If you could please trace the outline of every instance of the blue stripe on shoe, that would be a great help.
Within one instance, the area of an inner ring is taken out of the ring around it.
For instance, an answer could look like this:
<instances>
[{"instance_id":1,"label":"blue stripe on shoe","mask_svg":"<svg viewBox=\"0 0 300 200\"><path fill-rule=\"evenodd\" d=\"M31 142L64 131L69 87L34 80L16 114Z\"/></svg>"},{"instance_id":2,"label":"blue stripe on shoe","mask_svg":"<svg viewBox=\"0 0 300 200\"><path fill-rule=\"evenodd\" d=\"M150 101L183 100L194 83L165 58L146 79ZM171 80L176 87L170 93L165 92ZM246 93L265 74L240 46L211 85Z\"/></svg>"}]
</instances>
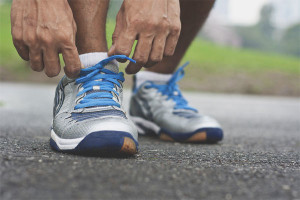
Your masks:
<instances>
[{"instance_id":1,"label":"blue stripe on shoe","mask_svg":"<svg viewBox=\"0 0 300 200\"><path fill-rule=\"evenodd\" d=\"M132 136L132 135L126 132L118 131L97 131L99 132L95 132L91 133L84 138L78 145L74 150L82 152L87 151L108 151L112 152L114 151L118 151L122 148L124 141L124 137L128 137L134 141L136 145L137 149L138 147L138 143Z\"/></svg>"},{"instance_id":2,"label":"blue stripe on shoe","mask_svg":"<svg viewBox=\"0 0 300 200\"><path fill-rule=\"evenodd\" d=\"M138 143L132 136L132 135L126 132L118 131L99 131L97 132L93 132L88 135L77 145L75 149L69 150L61 150L56 143L51 137L50 142L50 144L53 149L57 151L67 152L80 153L86 153L90 152L90 153L94 152L99 153L104 152L115 153L120 151L124 143L124 138L127 137L133 140L136 146L138 152Z\"/></svg>"},{"instance_id":3,"label":"blue stripe on shoe","mask_svg":"<svg viewBox=\"0 0 300 200\"><path fill-rule=\"evenodd\" d=\"M61 151L57 144L56 143L51 137L50 139L50 145L53 149L57 151Z\"/></svg>"},{"instance_id":4,"label":"blue stripe on shoe","mask_svg":"<svg viewBox=\"0 0 300 200\"><path fill-rule=\"evenodd\" d=\"M82 121L87 119L103 117L107 116L108 117L114 116L121 117L125 119L127 119L127 118L124 112L119 110L105 110L103 111L90 112L80 113L71 113L71 118L74 120L78 121Z\"/></svg>"}]
</instances>

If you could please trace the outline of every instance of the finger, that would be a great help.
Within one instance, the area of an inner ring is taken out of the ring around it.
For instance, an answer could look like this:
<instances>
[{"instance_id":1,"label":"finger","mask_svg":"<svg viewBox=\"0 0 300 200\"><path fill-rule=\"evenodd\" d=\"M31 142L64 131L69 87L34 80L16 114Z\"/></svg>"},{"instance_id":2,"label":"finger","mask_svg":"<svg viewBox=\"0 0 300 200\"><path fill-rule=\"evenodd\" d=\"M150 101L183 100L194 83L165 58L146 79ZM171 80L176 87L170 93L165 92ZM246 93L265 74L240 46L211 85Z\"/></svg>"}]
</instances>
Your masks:
<instances>
[{"instance_id":1,"label":"finger","mask_svg":"<svg viewBox=\"0 0 300 200\"><path fill-rule=\"evenodd\" d=\"M44 68L45 74L49 77L53 77L57 76L60 72L61 68L60 64L59 57L57 50L53 49L45 49L47 50L43 51L43 58Z\"/></svg>"},{"instance_id":2,"label":"finger","mask_svg":"<svg viewBox=\"0 0 300 200\"><path fill-rule=\"evenodd\" d=\"M28 61L29 61L29 49L23 42L19 42L13 41L13 43L19 55L23 60Z\"/></svg>"},{"instance_id":3,"label":"finger","mask_svg":"<svg viewBox=\"0 0 300 200\"><path fill-rule=\"evenodd\" d=\"M154 39L152 48L148 62L145 65L146 69L148 67L150 67L161 61L163 58L164 52L166 41L166 37L165 35L161 35L154 38Z\"/></svg>"},{"instance_id":4,"label":"finger","mask_svg":"<svg viewBox=\"0 0 300 200\"><path fill-rule=\"evenodd\" d=\"M116 55L115 54L115 42L117 39L120 33L123 28L122 18L121 17L122 13L121 9L117 15L116 20L116 24L115 29L112 35L112 45L109 50L108 52L108 56Z\"/></svg>"},{"instance_id":5,"label":"finger","mask_svg":"<svg viewBox=\"0 0 300 200\"><path fill-rule=\"evenodd\" d=\"M180 24L178 25L174 25L176 26L171 27L171 31L168 37L167 38L165 47L164 51L164 55L167 56L172 56L174 54L177 43L180 35L180 31L181 29Z\"/></svg>"},{"instance_id":6,"label":"finger","mask_svg":"<svg viewBox=\"0 0 300 200\"><path fill-rule=\"evenodd\" d=\"M13 43L17 51L21 58L27 61L29 60L29 49L27 45L26 46L23 40L23 31L21 27L13 27L11 33L12 31Z\"/></svg>"},{"instance_id":7,"label":"finger","mask_svg":"<svg viewBox=\"0 0 300 200\"><path fill-rule=\"evenodd\" d=\"M170 33L167 38L165 47L164 54L166 56L171 56L174 54L175 50L179 37L181 29L180 12L180 1L174 0L169 0L168 3L168 15L169 19L173 19L170 24Z\"/></svg>"},{"instance_id":8,"label":"finger","mask_svg":"<svg viewBox=\"0 0 300 200\"><path fill-rule=\"evenodd\" d=\"M176 35L170 34L167 38L164 51L164 55L167 56L172 56L174 54L175 50L179 37L179 35Z\"/></svg>"},{"instance_id":9,"label":"finger","mask_svg":"<svg viewBox=\"0 0 300 200\"><path fill-rule=\"evenodd\" d=\"M65 64L64 70L67 77L71 78L75 78L79 75L81 67L81 63L79 57L77 49L74 44L74 47L66 49L62 49L62 53Z\"/></svg>"},{"instance_id":10,"label":"finger","mask_svg":"<svg viewBox=\"0 0 300 200\"><path fill-rule=\"evenodd\" d=\"M114 54L117 55L122 55L129 56L132 50L134 42L136 37L136 33L132 32L134 31L127 30L118 36L118 37L115 42L115 50ZM119 62L123 62L122 60Z\"/></svg>"},{"instance_id":11,"label":"finger","mask_svg":"<svg viewBox=\"0 0 300 200\"><path fill-rule=\"evenodd\" d=\"M149 38L146 38L141 36L139 41L138 42L136 47L135 50L133 58L136 62L137 63L130 62L126 69L126 71L128 74L132 74L136 73L147 63L152 46L153 41L153 37Z\"/></svg>"},{"instance_id":12,"label":"finger","mask_svg":"<svg viewBox=\"0 0 300 200\"><path fill-rule=\"evenodd\" d=\"M13 43L17 51L21 58L27 61L29 60L29 51L28 46L25 45L23 41L23 16L23 10L21 9L23 5L20 5L26 3L22 1L17 2L15 1L12 2L11 11L11 32L13 40Z\"/></svg>"},{"instance_id":13,"label":"finger","mask_svg":"<svg viewBox=\"0 0 300 200\"><path fill-rule=\"evenodd\" d=\"M108 55L109 57L115 55L115 46L113 43L108 52Z\"/></svg>"},{"instance_id":14,"label":"finger","mask_svg":"<svg viewBox=\"0 0 300 200\"><path fill-rule=\"evenodd\" d=\"M31 47L29 50L29 57L30 65L32 69L33 70L39 72L43 70L44 68L43 60L42 59L42 51L38 48Z\"/></svg>"}]
</instances>

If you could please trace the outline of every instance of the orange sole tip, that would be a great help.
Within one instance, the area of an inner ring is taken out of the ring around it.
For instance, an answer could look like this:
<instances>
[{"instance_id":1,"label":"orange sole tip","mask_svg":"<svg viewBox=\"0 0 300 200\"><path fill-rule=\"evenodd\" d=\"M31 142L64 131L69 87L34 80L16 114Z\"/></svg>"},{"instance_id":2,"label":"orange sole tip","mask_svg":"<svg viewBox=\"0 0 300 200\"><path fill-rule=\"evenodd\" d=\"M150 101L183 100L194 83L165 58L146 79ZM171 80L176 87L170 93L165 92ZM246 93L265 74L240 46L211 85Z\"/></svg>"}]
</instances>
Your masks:
<instances>
[{"instance_id":1,"label":"orange sole tip","mask_svg":"<svg viewBox=\"0 0 300 200\"><path fill-rule=\"evenodd\" d=\"M135 143L132 139L128 137L124 137L124 140L123 145L120 151L121 153L130 154L128 155L133 155L137 153L137 148Z\"/></svg>"},{"instance_id":2,"label":"orange sole tip","mask_svg":"<svg viewBox=\"0 0 300 200\"><path fill-rule=\"evenodd\" d=\"M192 136L186 140L184 141L180 141L183 142L188 143L205 142L207 139L207 133L205 132L200 132L196 133ZM176 142L175 140L165 133L161 133L159 137L162 140L167 141Z\"/></svg>"}]
</instances>

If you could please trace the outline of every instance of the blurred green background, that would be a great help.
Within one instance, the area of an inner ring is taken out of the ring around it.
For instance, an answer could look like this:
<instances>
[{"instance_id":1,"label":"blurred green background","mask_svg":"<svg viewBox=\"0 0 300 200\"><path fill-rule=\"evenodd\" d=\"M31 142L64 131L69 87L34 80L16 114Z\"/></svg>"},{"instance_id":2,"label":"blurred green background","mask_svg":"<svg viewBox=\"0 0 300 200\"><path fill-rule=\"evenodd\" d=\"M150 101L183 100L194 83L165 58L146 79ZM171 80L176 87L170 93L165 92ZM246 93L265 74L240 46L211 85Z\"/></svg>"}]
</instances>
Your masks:
<instances>
[{"instance_id":1,"label":"blurred green background","mask_svg":"<svg viewBox=\"0 0 300 200\"><path fill-rule=\"evenodd\" d=\"M238 35L239 41L239 45L223 44L212 39L210 31L203 31L195 40L186 54L182 62L188 61L192 64L186 68L186 78L182 80L181 87L188 90L210 92L237 93L295 96L300 96L300 24L294 24L282 30L280 37L270 37L277 32L269 18L274 10L271 5L266 5L261 9L259 21L255 25L247 26L228 26L234 33ZM27 63L21 60L16 52L12 43L10 32L10 3L0 1L0 81L12 81L46 83L57 83L61 76L51 79L46 77L43 73L32 72ZM115 17L120 5L120 1L113 1L111 2L107 25L107 34L108 44L111 45L111 36L114 29ZM131 77L127 75L126 87L130 87L131 81ZM121 66L121 70L124 70L124 66Z\"/></svg>"}]
</instances>

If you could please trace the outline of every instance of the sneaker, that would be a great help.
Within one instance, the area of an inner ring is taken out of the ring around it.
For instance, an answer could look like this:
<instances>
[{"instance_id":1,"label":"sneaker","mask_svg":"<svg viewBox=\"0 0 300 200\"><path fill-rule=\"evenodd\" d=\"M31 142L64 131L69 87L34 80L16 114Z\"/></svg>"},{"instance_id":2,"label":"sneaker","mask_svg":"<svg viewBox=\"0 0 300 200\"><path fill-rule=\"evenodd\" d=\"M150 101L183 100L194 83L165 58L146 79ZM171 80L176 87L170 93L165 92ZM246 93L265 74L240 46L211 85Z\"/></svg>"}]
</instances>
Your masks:
<instances>
[{"instance_id":1,"label":"sneaker","mask_svg":"<svg viewBox=\"0 0 300 200\"><path fill-rule=\"evenodd\" d=\"M81 70L79 78L74 80L64 76L57 87L54 101L53 116L53 124L51 130L51 135L50 144L53 149L64 152L87 153L118 153L133 154L137 153L138 143L138 136L136 127L128 117L122 107L122 83L125 81L123 73L119 72L118 65L115 59L125 59L135 62L126 56L116 55L103 60L94 66L87 68Z\"/></svg>"},{"instance_id":2,"label":"sneaker","mask_svg":"<svg viewBox=\"0 0 300 200\"><path fill-rule=\"evenodd\" d=\"M154 82L148 81L144 83L138 88L134 88L130 103L130 117L136 125L140 134L153 133L159 136L160 139L164 140L180 142L198 142L215 143L223 139L223 132L218 122L213 118L199 114L197 110L189 106L187 101L183 97L179 88L177 82L183 78L184 74L184 69L187 65L187 63L178 69L172 76L166 85L155 84Z\"/></svg>"}]
</instances>

